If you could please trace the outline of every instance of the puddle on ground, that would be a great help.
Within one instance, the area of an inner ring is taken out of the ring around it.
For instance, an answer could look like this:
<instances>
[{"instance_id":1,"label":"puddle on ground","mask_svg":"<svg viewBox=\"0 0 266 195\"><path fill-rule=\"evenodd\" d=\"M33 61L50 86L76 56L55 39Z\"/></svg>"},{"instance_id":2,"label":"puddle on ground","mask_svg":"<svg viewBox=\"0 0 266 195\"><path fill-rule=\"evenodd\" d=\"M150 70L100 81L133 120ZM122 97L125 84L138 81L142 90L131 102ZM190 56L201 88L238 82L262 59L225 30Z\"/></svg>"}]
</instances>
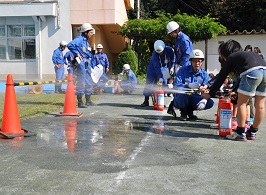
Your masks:
<instances>
[{"instance_id":1,"label":"puddle on ground","mask_svg":"<svg viewBox=\"0 0 266 195\"><path fill-rule=\"evenodd\" d=\"M164 122L159 121L154 123L144 122L137 122L126 120L103 121L99 120L88 120L84 121L73 120L65 121L61 125L55 124L57 125L50 125L55 129L46 128L37 133L37 147L49 147L61 149L67 149L72 152L86 150L99 150L103 147L110 145L115 148L117 155L122 155L126 150L124 146L135 143L138 144L140 140L145 134L145 132L149 132L157 134L164 134L165 126Z\"/></svg>"}]
</instances>

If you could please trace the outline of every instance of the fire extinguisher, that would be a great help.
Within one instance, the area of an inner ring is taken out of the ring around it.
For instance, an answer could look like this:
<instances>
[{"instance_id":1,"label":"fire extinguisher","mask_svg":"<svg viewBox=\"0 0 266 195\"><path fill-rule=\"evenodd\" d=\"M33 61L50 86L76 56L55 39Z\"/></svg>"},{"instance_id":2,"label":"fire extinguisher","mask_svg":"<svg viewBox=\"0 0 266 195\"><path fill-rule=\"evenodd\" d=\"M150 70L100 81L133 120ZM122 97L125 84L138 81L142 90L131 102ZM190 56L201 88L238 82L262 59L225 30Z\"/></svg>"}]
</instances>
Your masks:
<instances>
[{"instance_id":1,"label":"fire extinguisher","mask_svg":"<svg viewBox=\"0 0 266 195\"><path fill-rule=\"evenodd\" d=\"M119 81L115 81L114 84L114 88L115 94L119 94L119 90L120 84L119 86Z\"/></svg>"},{"instance_id":2,"label":"fire extinguisher","mask_svg":"<svg viewBox=\"0 0 266 195\"><path fill-rule=\"evenodd\" d=\"M221 103L219 113L219 135L223 137L225 137L227 135L231 135L232 133L232 119L233 105L230 100L229 98L225 98L225 101Z\"/></svg>"},{"instance_id":3,"label":"fire extinguisher","mask_svg":"<svg viewBox=\"0 0 266 195\"><path fill-rule=\"evenodd\" d=\"M160 89L159 90L155 90L154 93L154 101L153 105L155 110L162 110L160 111L164 110L164 91Z\"/></svg>"},{"instance_id":4,"label":"fire extinguisher","mask_svg":"<svg viewBox=\"0 0 266 195\"><path fill-rule=\"evenodd\" d=\"M216 115L216 122L218 123L218 127L216 128L219 128L220 112L221 104L225 102L226 102L226 98L225 98L222 96L219 97L218 107Z\"/></svg>"}]
</instances>

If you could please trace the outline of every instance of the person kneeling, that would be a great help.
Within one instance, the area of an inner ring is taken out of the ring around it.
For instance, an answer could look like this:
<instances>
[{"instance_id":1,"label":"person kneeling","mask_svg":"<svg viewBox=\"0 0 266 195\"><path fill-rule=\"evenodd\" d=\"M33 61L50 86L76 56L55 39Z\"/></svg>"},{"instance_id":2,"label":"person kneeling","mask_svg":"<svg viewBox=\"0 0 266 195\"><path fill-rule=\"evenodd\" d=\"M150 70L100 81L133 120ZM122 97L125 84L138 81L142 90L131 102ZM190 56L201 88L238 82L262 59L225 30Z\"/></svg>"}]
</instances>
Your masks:
<instances>
[{"instance_id":1,"label":"person kneeling","mask_svg":"<svg viewBox=\"0 0 266 195\"><path fill-rule=\"evenodd\" d=\"M198 120L197 116L193 114L193 110L199 110L208 109L212 107L214 103L212 99L205 100L201 96L201 92L203 92L207 89L207 85L209 80L209 75L205 70L201 68L204 60L204 53L200 50L196 49L191 52L190 57L190 61L191 65L180 68L177 73L176 77L174 81L174 89L180 91L180 93L174 93L174 100L170 104L167 113L174 115L176 118L176 115L174 111L174 107L181 111L181 117L180 115L181 120L188 120L186 119L194 120Z\"/></svg>"}]
</instances>

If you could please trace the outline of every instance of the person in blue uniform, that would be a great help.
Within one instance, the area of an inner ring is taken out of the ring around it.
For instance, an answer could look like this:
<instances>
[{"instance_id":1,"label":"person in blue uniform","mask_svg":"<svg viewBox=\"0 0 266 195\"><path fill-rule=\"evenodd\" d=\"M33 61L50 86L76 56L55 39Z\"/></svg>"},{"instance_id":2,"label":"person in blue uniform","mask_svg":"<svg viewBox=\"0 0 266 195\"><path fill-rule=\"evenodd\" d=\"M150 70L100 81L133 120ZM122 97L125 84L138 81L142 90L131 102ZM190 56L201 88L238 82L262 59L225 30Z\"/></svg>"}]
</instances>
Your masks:
<instances>
[{"instance_id":1,"label":"person in blue uniform","mask_svg":"<svg viewBox=\"0 0 266 195\"><path fill-rule=\"evenodd\" d=\"M197 116L193 114L193 111L198 109L199 102L203 99L200 94L207 89L208 85L209 77L208 73L203 69L201 68L204 60L204 53L200 50L196 49L191 52L190 59L191 65L181 67L178 71L175 78L174 83L174 89L183 90L187 89L196 90L192 94L180 93L174 93L174 100L170 103L168 111L169 114L173 114L173 106L181 111L181 115L180 120L197 120ZM206 103L206 105L204 109L208 109L212 107L214 103L212 99L209 99Z\"/></svg>"},{"instance_id":2,"label":"person in blue uniform","mask_svg":"<svg viewBox=\"0 0 266 195\"><path fill-rule=\"evenodd\" d=\"M185 66L189 66L190 64L189 60L190 58L190 54L193 50L193 47L191 39L184 33L181 30L181 26L180 28L179 24L174 21L172 21L168 23L166 28L167 28L168 33L171 37L175 39L175 48L174 48L176 56L176 63L175 72L177 72L180 67Z\"/></svg>"},{"instance_id":3,"label":"person in blue uniform","mask_svg":"<svg viewBox=\"0 0 266 195\"><path fill-rule=\"evenodd\" d=\"M220 87L227 76L232 73L236 76L240 76L240 82L237 90L238 94L237 105L237 113L238 125L236 131L232 135L228 135L227 138L234 140L239 141L255 140L258 129L264 118L265 114L265 107L266 85L266 63L260 56L253 52L242 51L240 43L234 40L229 40L220 45L218 50L219 54L219 60L221 64L221 69L219 73L209 91L207 89L203 95L201 96L205 99L202 100L202 108L204 108L206 102L209 98L214 96L216 92ZM247 106L249 99L255 95L255 112L254 121L249 129L245 129L246 116L247 110Z\"/></svg>"},{"instance_id":4,"label":"person in blue uniform","mask_svg":"<svg viewBox=\"0 0 266 195\"><path fill-rule=\"evenodd\" d=\"M104 87L108 81L107 73L109 72L109 63L107 55L103 52L103 48L102 44L98 44L96 47L97 51L98 52L94 54L92 61L93 67L98 66L102 66L103 68L103 73L99 79L99 80L96 84L98 89L98 93L101 94Z\"/></svg>"},{"instance_id":5,"label":"person in blue uniform","mask_svg":"<svg viewBox=\"0 0 266 195\"><path fill-rule=\"evenodd\" d=\"M167 85L167 80L174 72L175 55L174 52L173 48L170 47L165 45L165 43L161 40L157 40L154 44L154 50L151 57L147 70L146 82L145 87L143 91L143 95L145 96L144 101L141 105L141 107L145 107L149 106L149 98L156 88L157 81L162 84Z\"/></svg>"},{"instance_id":6,"label":"person in blue uniform","mask_svg":"<svg viewBox=\"0 0 266 195\"><path fill-rule=\"evenodd\" d=\"M61 80L63 80L64 74L64 63L65 65L63 51L64 51L67 45L67 42L65 41L61 41L58 48L54 50L52 57L52 61L54 65L54 68L56 76L56 81ZM62 83L56 82L55 87L55 93L62 93Z\"/></svg>"},{"instance_id":7,"label":"person in blue uniform","mask_svg":"<svg viewBox=\"0 0 266 195\"><path fill-rule=\"evenodd\" d=\"M126 79L121 81L121 85L120 85L123 90L124 90L123 93L126 94L131 94L135 89L137 85L137 80L136 76L132 70L130 69L130 65L128 64L124 64L123 66L123 70L121 74L121 75L126 74Z\"/></svg>"},{"instance_id":8,"label":"person in blue uniform","mask_svg":"<svg viewBox=\"0 0 266 195\"><path fill-rule=\"evenodd\" d=\"M95 105L91 100L91 96L94 83L91 77L91 69L93 68L91 63L92 57L91 49L90 45L88 41L94 34L94 28L88 23L84 23L80 28L79 32L81 32L81 35L77 37L73 40L67 45L68 49L74 54L74 59L76 60L76 64L78 67L77 73L76 90L78 105L79 108L87 108L87 106ZM84 105L82 98L82 97L85 93L86 101Z\"/></svg>"}]
</instances>

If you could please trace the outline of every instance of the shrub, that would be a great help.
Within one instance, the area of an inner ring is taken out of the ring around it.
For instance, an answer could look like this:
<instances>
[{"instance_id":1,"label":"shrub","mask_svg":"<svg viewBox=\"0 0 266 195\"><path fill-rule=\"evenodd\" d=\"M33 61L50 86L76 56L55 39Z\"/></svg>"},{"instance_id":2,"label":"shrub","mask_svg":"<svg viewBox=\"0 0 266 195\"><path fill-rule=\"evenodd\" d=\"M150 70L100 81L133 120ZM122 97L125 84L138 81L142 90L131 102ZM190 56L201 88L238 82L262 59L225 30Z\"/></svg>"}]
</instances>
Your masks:
<instances>
[{"instance_id":1,"label":"shrub","mask_svg":"<svg viewBox=\"0 0 266 195\"><path fill-rule=\"evenodd\" d=\"M121 73L124 64L129 64L132 71L136 74L138 69L138 60L136 55L129 44L127 44L126 48L118 55L117 59L114 60L113 64L113 68L112 70L113 74L117 74Z\"/></svg>"}]
</instances>

